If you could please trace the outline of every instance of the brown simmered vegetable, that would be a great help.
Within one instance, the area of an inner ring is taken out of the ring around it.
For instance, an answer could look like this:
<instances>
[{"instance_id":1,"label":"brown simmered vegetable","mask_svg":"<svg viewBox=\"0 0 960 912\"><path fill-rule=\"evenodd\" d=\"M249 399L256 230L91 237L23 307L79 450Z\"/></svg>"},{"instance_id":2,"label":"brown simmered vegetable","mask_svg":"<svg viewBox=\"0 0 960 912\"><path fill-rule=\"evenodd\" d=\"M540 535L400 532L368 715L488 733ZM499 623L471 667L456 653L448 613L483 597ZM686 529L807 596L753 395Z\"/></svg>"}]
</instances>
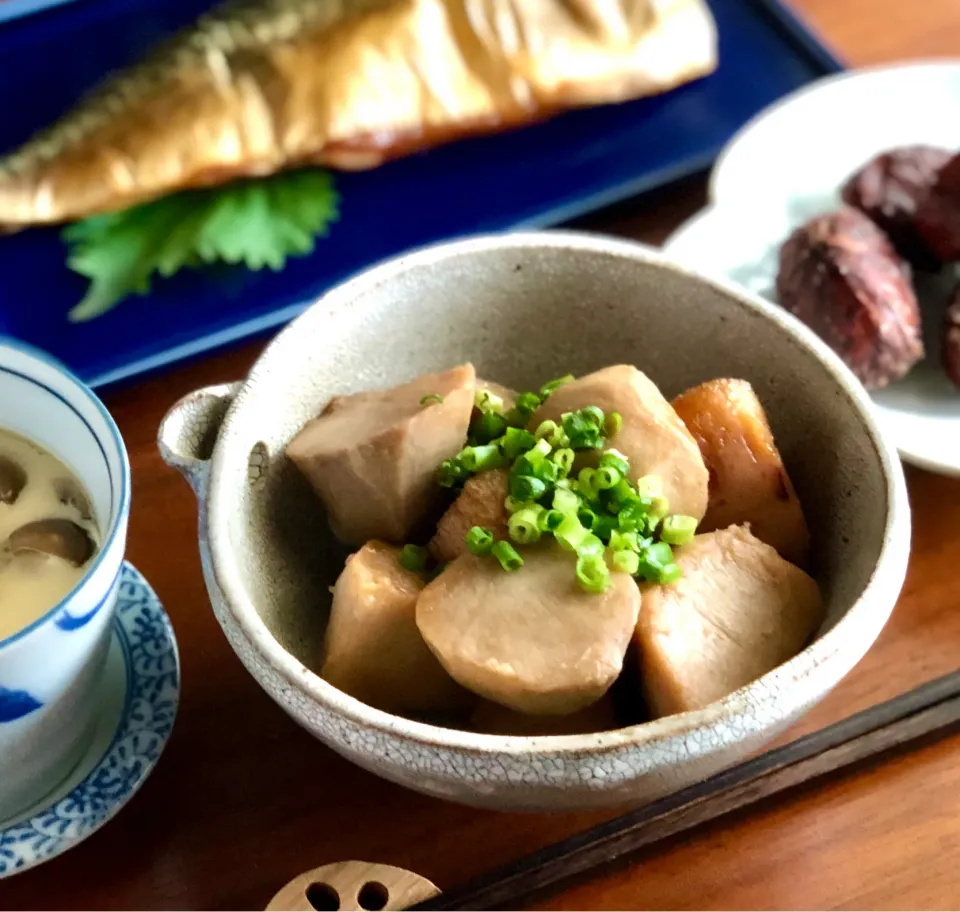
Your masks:
<instances>
[{"instance_id":1,"label":"brown simmered vegetable","mask_svg":"<svg viewBox=\"0 0 960 912\"><path fill-rule=\"evenodd\" d=\"M88 521L93 518L92 507L88 495L74 478L63 477L55 480L53 484L56 495L61 504L75 508L82 519Z\"/></svg>"},{"instance_id":2,"label":"brown simmered vegetable","mask_svg":"<svg viewBox=\"0 0 960 912\"><path fill-rule=\"evenodd\" d=\"M442 563L447 563L467 552L466 536L472 527L477 526L489 529L496 539L508 539L508 514L504 505L508 493L508 478L506 470L499 469L481 473L467 480L460 494L439 520L436 532L428 545L432 556Z\"/></svg>"},{"instance_id":3,"label":"brown simmered vegetable","mask_svg":"<svg viewBox=\"0 0 960 912\"><path fill-rule=\"evenodd\" d=\"M852 176L843 188L842 197L846 203L864 212L885 232L899 252L917 266L933 269L939 265L939 258L924 241L917 230L916 217L919 206L937 179L939 171L951 158L951 152L945 149L922 145L914 145L891 150L874 158Z\"/></svg>"},{"instance_id":4,"label":"brown simmered vegetable","mask_svg":"<svg viewBox=\"0 0 960 912\"><path fill-rule=\"evenodd\" d=\"M956 386L960 387L960 288L958 288L946 312L943 342L943 360L946 373L949 378Z\"/></svg>"},{"instance_id":5,"label":"brown simmered vegetable","mask_svg":"<svg viewBox=\"0 0 960 912\"><path fill-rule=\"evenodd\" d=\"M9 536L8 547L11 552L29 551L43 553L60 558L77 566L83 565L93 554L96 546L86 530L71 520L60 518L48 518L29 523L17 529Z\"/></svg>"},{"instance_id":6,"label":"brown simmered vegetable","mask_svg":"<svg viewBox=\"0 0 960 912\"><path fill-rule=\"evenodd\" d=\"M812 329L834 349L868 388L878 388L904 376L924 355L918 304L907 270L884 234L867 216L850 206L815 218L798 228L781 247L777 286L780 303Z\"/></svg>"},{"instance_id":7,"label":"brown simmered vegetable","mask_svg":"<svg viewBox=\"0 0 960 912\"><path fill-rule=\"evenodd\" d=\"M390 389L347 395L337 398L322 415L307 423L287 445L286 452L325 505L333 531L343 543L358 546L373 538L402 545L441 502L442 490L435 481L438 465L456 455L465 442L474 401L475 377L474 366L467 364L437 374L425 375Z\"/></svg>"},{"instance_id":8,"label":"brown simmered vegetable","mask_svg":"<svg viewBox=\"0 0 960 912\"><path fill-rule=\"evenodd\" d=\"M9 457L0 455L0 503L9 504L14 504L28 481L25 469L17 462Z\"/></svg>"},{"instance_id":9,"label":"brown simmered vegetable","mask_svg":"<svg viewBox=\"0 0 960 912\"><path fill-rule=\"evenodd\" d=\"M331 612L325 636L321 676L336 687L373 707L389 712L438 713L468 705L471 698L447 674L424 642L416 626L415 605L424 585L420 575L402 568L399 559L399 549L372 540L349 557L334 587Z\"/></svg>"},{"instance_id":10,"label":"brown simmered vegetable","mask_svg":"<svg viewBox=\"0 0 960 912\"><path fill-rule=\"evenodd\" d=\"M936 180L929 189L917 210L916 227L927 246L944 262L960 259L960 155L956 155L940 168Z\"/></svg>"},{"instance_id":11,"label":"brown simmered vegetable","mask_svg":"<svg viewBox=\"0 0 960 912\"><path fill-rule=\"evenodd\" d=\"M516 572L505 572L496 560L465 554L449 565L418 597L415 620L422 636L452 678L476 694L514 710L539 715L564 715L583 709L600 699L620 674L640 608L640 595L635 581L625 573L611 573L609 587L597 595L581 590L572 577L570 554L556 546L539 546L524 551L524 565Z\"/></svg>"},{"instance_id":12,"label":"brown simmered vegetable","mask_svg":"<svg viewBox=\"0 0 960 912\"><path fill-rule=\"evenodd\" d=\"M732 527L696 537L693 542L680 548L676 557L684 575L675 585L641 584L642 602L636 636L641 658L640 666L645 698L657 717L703 708L753 681L796 655L823 621L824 609L816 582L743 527Z\"/></svg>"},{"instance_id":13,"label":"brown simmered vegetable","mask_svg":"<svg viewBox=\"0 0 960 912\"><path fill-rule=\"evenodd\" d=\"M783 557L799 566L805 563L809 546L809 533L800 503L776 445L763 407L749 382L737 379L716 379L701 384L673 400L672 405L697 441L710 475L708 509L698 529L703 533L748 522L754 535L775 548Z\"/></svg>"}]
</instances>

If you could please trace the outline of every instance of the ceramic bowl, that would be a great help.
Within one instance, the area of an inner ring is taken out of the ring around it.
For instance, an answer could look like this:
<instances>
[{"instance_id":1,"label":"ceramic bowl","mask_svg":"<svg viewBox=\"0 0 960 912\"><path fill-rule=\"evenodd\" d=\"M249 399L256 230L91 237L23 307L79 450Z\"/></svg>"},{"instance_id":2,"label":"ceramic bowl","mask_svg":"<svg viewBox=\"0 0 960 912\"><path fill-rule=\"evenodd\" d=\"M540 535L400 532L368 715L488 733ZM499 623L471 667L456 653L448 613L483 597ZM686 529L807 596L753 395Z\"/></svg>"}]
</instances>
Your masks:
<instances>
[{"instance_id":1,"label":"ceramic bowl","mask_svg":"<svg viewBox=\"0 0 960 912\"><path fill-rule=\"evenodd\" d=\"M909 548L909 510L900 462L876 426L861 386L831 352L795 319L750 294L698 276L640 245L590 236L550 232L475 238L425 249L379 265L327 293L272 342L243 383L198 390L174 406L159 431L162 456L186 475L200 499L200 550L213 609L234 651L267 693L302 726L354 763L407 787L459 802L501 809L561 809L640 804L715 773L768 743L829 692L871 646L892 610L903 581ZM336 394L383 387L469 360L481 375L523 390L564 372L583 373L617 362L636 363L670 396L711 377L748 378L762 399L812 526L816 569L829 614L814 643L787 663L723 700L702 710L606 733L577 736L505 737L462 732L411 721L374 710L330 686L311 669L316 667L333 584L346 554L332 539L318 503L283 453L288 440Z\"/></svg>"},{"instance_id":2,"label":"ceramic bowl","mask_svg":"<svg viewBox=\"0 0 960 912\"><path fill-rule=\"evenodd\" d=\"M130 478L126 452L118 429L99 399L80 381L55 362L15 342L0 342L0 425L38 443L65 463L87 487L100 525L102 546L73 592L30 625L0 642L0 821L13 816L63 779L83 753L97 717L95 693L107 655L125 547L130 500Z\"/></svg>"}]
</instances>

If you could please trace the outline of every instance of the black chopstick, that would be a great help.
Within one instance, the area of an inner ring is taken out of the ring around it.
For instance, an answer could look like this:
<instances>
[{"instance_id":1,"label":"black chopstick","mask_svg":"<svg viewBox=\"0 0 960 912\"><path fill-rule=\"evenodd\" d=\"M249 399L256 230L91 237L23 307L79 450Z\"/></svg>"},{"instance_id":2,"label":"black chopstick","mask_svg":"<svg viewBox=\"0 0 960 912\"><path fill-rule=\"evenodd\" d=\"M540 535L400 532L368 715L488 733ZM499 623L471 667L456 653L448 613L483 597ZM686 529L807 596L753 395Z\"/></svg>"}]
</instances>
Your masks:
<instances>
[{"instance_id":1,"label":"black chopstick","mask_svg":"<svg viewBox=\"0 0 960 912\"><path fill-rule=\"evenodd\" d=\"M420 910L491 909L518 908L521 901L678 834L768 798L881 757L934 741L960 729L960 669L831 725L730 768L710 778L514 861L412 908Z\"/></svg>"}]
</instances>

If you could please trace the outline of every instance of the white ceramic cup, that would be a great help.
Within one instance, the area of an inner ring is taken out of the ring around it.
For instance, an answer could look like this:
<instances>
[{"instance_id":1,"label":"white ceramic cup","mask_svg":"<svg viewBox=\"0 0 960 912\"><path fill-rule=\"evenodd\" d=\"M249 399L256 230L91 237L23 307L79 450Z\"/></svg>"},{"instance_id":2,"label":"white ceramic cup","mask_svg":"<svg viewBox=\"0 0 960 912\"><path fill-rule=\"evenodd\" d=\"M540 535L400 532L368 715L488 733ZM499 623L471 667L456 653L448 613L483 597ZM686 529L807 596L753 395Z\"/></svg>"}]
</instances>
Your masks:
<instances>
[{"instance_id":1,"label":"white ceramic cup","mask_svg":"<svg viewBox=\"0 0 960 912\"><path fill-rule=\"evenodd\" d=\"M93 392L54 360L15 341L0 339L0 428L12 430L50 451L73 471L89 492L101 534L102 546L73 592L30 625L0 642L0 821L12 818L57 785L67 775L85 748L97 717L96 692L108 649L125 547L130 500L130 472L124 444L113 419Z\"/></svg>"}]
</instances>

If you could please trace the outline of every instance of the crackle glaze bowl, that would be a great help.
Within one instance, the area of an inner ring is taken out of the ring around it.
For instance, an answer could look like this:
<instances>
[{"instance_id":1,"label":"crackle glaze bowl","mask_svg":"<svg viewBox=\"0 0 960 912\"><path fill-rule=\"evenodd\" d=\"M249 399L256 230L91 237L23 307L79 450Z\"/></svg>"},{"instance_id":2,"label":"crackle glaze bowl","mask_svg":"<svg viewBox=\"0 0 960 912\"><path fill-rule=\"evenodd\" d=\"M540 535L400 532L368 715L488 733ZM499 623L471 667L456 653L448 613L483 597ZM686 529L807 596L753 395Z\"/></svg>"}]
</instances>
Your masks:
<instances>
[{"instance_id":1,"label":"crackle glaze bowl","mask_svg":"<svg viewBox=\"0 0 960 912\"><path fill-rule=\"evenodd\" d=\"M909 509L901 467L894 450L878 429L863 389L834 355L798 321L758 297L696 274L641 245L573 233L541 232L466 239L421 250L377 266L327 293L272 341L244 382L198 390L176 404L159 429L162 456L186 476L200 500L200 546L206 582L217 619L243 664L272 698L304 728L359 766L411 788L454 801L508 811L640 805L719 771L763 747L824 697L864 655L888 619L902 585L909 551ZM481 375L523 390L566 371L582 374L612 363L632 362L650 375L668 397L709 378L734 375L751 381L765 405L777 440L812 526L815 569L829 612L822 629L805 651L756 681L705 709L605 733L573 736L512 737L475 734L412 721L370 708L331 686L315 673L334 582L346 557L329 532L317 501L283 453L288 440L335 395L386 386L470 360Z\"/></svg>"}]
</instances>

